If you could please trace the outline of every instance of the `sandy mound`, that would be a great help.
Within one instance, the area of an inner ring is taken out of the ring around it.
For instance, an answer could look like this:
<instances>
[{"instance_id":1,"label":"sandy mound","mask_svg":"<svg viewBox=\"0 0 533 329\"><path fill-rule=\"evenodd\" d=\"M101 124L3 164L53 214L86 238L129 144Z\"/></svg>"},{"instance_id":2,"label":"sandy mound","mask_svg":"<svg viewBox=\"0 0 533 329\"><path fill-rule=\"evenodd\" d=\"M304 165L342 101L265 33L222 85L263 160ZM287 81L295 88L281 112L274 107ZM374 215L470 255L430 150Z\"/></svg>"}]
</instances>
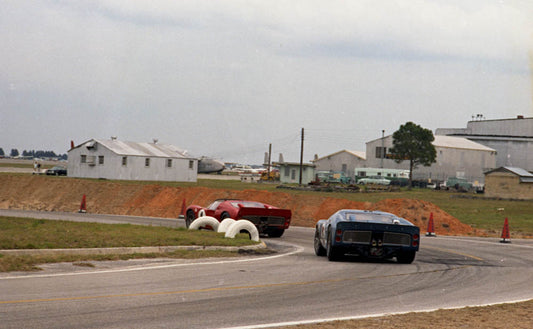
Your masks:
<instances>
[{"instance_id":1,"label":"sandy mound","mask_svg":"<svg viewBox=\"0 0 533 329\"><path fill-rule=\"evenodd\" d=\"M237 198L264 202L278 207L291 209L293 214L292 225L313 227L318 219L326 218L340 209L362 209L386 211L408 219L421 228L422 233L426 231L429 215L433 213L436 233L444 235L466 235L478 233L471 227L462 223L430 202L406 199L389 199L374 203L353 201L316 195L304 195L281 192L258 191L253 189L240 191L195 187L185 188L156 185L144 185L126 182L119 183L68 178L60 179L41 176L20 176L0 175L0 209L16 209L75 212L79 209L82 196L86 195L88 212L114 214L175 218L180 215L183 201L188 205L195 204L206 206L214 200L221 198Z\"/></svg>"}]
</instances>

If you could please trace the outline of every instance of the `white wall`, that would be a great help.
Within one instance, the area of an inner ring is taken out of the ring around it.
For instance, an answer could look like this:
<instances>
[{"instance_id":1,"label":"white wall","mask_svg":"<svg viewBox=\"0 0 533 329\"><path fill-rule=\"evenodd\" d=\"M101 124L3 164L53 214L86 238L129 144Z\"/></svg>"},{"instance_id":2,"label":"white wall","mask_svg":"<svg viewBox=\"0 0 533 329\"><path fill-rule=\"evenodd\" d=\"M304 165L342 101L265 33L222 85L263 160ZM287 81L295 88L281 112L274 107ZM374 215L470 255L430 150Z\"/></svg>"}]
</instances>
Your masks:
<instances>
[{"instance_id":1,"label":"white wall","mask_svg":"<svg viewBox=\"0 0 533 329\"><path fill-rule=\"evenodd\" d=\"M429 167L425 167L420 164L413 172L413 179L419 179L446 180L448 177L461 176L472 182L484 182L484 172L496 168L496 155L490 151L473 150L453 148L436 147L437 155L436 162ZM381 138L367 143L366 155L367 159L366 166L371 167L379 168L381 163L381 159L376 157L376 147L381 147L382 143ZM409 161L404 161L398 164L394 160L388 159L383 159L383 167L391 169L409 169ZM387 136L384 141L384 145L387 149L387 154L392 146L392 136Z\"/></svg>"},{"instance_id":2,"label":"white wall","mask_svg":"<svg viewBox=\"0 0 533 329\"><path fill-rule=\"evenodd\" d=\"M343 164L346 164L346 171L343 173L348 177L354 178L355 173L355 168L361 167L365 166L366 162L365 160L351 154L347 152L341 152L328 157L327 157L314 161L316 171L343 171Z\"/></svg>"},{"instance_id":3,"label":"white wall","mask_svg":"<svg viewBox=\"0 0 533 329\"><path fill-rule=\"evenodd\" d=\"M197 159L150 157L150 166L145 166L146 157L138 156L127 156L127 162L125 166L122 163L123 155L118 155L98 143L95 150L89 150L85 146L81 146L68 152L68 177L115 179L121 180L173 181L190 182L196 182L197 178ZM95 156L95 164L81 163L81 156L86 154L88 161L91 156ZM172 159L172 167L167 167L167 159ZM103 156L104 163L99 165L99 156ZM189 167L192 160L192 168Z\"/></svg>"}]
</instances>

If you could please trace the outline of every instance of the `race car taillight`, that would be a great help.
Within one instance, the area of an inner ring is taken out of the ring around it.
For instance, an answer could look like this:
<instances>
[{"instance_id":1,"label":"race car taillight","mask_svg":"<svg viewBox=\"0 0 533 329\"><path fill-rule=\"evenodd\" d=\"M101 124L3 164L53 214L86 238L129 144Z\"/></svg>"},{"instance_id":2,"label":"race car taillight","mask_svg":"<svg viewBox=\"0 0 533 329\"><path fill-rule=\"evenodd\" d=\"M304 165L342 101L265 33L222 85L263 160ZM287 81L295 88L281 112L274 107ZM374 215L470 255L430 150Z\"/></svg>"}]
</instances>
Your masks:
<instances>
[{"instance_id":1,"label":"race car taillight","mask_svg":"<svg viewBox=\"0 0 533 329\"><path fill-rule=\"evenodd\" d=\"M412 242L412 246L414 247L418 246L419 242L418 239L419 241L419 236L418 234L414 234L412 237L413 241Z\"/></svg>"},{"instance_id":2,"label":"race car taillight","mask_svg":"<svg viewBox=\"0 0 533 329\"><path fill-rule=\"evenodd\" d=\"M341 242L342 238L342 233L344 232L340 229L337 229L335 233L336 233L335 240L337 242Z\"/></svg>"}]
</instances>

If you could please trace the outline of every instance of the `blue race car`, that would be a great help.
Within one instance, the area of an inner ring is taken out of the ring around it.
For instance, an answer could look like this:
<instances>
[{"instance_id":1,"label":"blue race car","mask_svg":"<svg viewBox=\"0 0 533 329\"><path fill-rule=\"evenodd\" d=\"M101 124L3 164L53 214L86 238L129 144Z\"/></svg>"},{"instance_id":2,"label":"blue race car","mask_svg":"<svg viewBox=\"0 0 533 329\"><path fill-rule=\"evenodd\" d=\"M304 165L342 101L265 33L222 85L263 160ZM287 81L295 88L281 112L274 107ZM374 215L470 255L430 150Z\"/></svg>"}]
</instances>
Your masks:
<instances>
[{"instance_id":1,"label":"blue race car","mask_svg":"<svg viewBox=\"0 0 533 329\"><path fill-rule=\"evenodd\" d=\"M326 256L331 261L339 260L344 254L352 254L367 258L377 258L388 259L396 257L398 263L409 264L414 261L416 253L419 249L420 235L420 229L407 220L385 212L348 209L338 211L326 220L319 220L316 225L314 241L314 248L317 256Z\"/></svg>"}]
</instances>

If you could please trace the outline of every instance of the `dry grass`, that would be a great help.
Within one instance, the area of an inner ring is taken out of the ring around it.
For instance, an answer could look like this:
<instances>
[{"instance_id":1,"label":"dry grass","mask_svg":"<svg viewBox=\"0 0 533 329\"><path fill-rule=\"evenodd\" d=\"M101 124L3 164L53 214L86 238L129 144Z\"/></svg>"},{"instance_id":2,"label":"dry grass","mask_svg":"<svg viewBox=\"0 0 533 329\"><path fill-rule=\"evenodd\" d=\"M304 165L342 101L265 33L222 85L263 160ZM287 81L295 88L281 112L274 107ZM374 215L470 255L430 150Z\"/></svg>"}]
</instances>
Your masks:
<instances>
[{"instance_id":1,"label":"dry grass","mask_svg":"<svg viewBox=\"0 0 533 329\"><path fill-rule=\"evenodd\" d=\"M505 304L483 307L471 307L449 310L440 310L432 312L416 313L411 313L356 320L327 322L314 324L283 327L287 329L352 329L357 328L374 329L416 329L435 328L444 329L467 328L503 328L526 329L533 328L533 300L524 302L509 304Z\"/></svg>"}]
</instances>

